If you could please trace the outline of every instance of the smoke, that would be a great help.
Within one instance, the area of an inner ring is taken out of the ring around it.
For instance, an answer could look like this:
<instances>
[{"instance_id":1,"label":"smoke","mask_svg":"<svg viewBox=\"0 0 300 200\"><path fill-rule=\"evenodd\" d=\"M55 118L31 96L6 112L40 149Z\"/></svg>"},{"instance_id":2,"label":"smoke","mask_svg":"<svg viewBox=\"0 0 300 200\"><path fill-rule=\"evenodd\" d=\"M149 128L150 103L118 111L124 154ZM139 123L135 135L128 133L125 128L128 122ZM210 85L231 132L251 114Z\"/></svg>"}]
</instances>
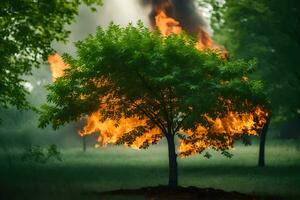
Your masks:
<instances>
[{"instance_id":1,"label":"smoke","mask_svg":"<svg viewBox=\"0 0 300 200\"><path fill-rule=\"evenodd\" d=\"M170 6L166 8L166 14L180 22L180 24L186 32L194 36L198 35L201 29L208 33L211 33L210 27L203 16L203 12L197 4L197 0L104 0L103 6L99 8L96 13L92 13L89 8L81 5L79 15L76 19L76 23L72 24L69 28L71 30L71 34L69 38L69 43L65 44L61 43L54 43L54 47L58 53L69 53L75 56L75 51L74 42L85 39L90 34L94 34L98 25L106 29L110 23L113 22L122 26L126 26L130 23L136 24L139 19L148 27L154 27L155 16L159 8L166 4L170 4Z\"/></svg>"},{"instance_id":2,"label":"smoke","mask_svg":"<svg viewBox=\"0 0 300 200\"><path fill-rule=\"evenodd\" d=\"M139 20L141 20L146 26L150 26L148 15L149 14L151 10L150 5L144 4L140 4L141 0L104 0L104 2L103 7L99 9L98 24L99 25L103 27L107 27L110 22L113 22L122 26L126 26L129 23L137 24L135 23Z\"/></svg>"},{"instance_id":3,"label":"smoke","mask_svg":"<svg viewBox=\"0 0 300 200\"><path fill-rule=\"evenodd\" d=\"M141 0L141 4L145 6L151 5L152 9L151 13L149 14L149 18L152 25L153 26L154 25L155 15L156 15L159 8L163 8L167 15L175 19L180 22L180 24L186 32L192 35L196 36L199 32L200 28L206 32L211 33L211 30L207 22L203 16L203 12L199 6L197 5L197 1L195 0Z\"/></svg>"}]
</instances>

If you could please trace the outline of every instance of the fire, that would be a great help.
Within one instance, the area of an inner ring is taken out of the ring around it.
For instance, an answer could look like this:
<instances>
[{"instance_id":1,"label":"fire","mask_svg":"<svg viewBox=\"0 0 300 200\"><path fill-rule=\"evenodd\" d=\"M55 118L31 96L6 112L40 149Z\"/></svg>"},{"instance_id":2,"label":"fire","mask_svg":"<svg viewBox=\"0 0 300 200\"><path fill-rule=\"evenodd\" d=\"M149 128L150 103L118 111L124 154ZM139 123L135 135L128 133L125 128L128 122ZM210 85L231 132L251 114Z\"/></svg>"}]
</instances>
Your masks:
<instances>
[{"instance_id":1,"label":"fire","mask_svg":"<svg viewBox=\"0 0 300 200\"><path fill-rule=\"evenodd\" d=\"M257 135L257 130L261 129L266 122L266 120L268 113L258 106L253 112L249 113L228 112L228 114L222 118L213 119L206 115L206 118L212 126L208 129L201 125L197 126L195 131L189 130L180 130L189 136L193 136L193 140L190 141L186 140L180 140L179 152L182 154L180 155L184 157L187 155L198 153L199 149L203 150L210 146L219 147L223 147L228 148L233 146L233 138L238 137L244 134L251 135ZM218 140L211 139L207 136L209 132L221 135L226 140L225 147L223 143L218 143Z\"/></svg>"},{"instance_id":2,"label":"fire","mask_svg":"<svg viewBox=\"0 0 300 200\"><path fill-rule=\"evenodd\" d=\"M173 18L168 16L167 15L167 9L171 8L173 6L171 1L170 0L166 0L165 2L161 4L161 6L155 8L156 12L155 19L155 25L162 35L166 37L172 34L179 34L182 32L182 28L179 22ZM227 59L228 57L228 53L226 49L222 46L215 43L214 42L207 32L205 31L200 27L198 27L199 31L198 37L198 41L196 42L195 46L198 50L202 50L209 49L214 51L220 55L222 59Z\"/></svg>"},{"instance_id":3,"label":"fire","mask_svg":"<svg viewBox=\"0 0 300 200\"><path fill-rule=\"evenodd\" d=\"M232 146L234 136L238 136L242 134L253 135L257 134L257 130L262 128L265 123L268 113L258 106L252 113L239 113L229 111L225 117L214 119L206 115L205 118L213 125L209 128L199 125L193 130L180 130L180 132L188 137L194 137L191 141L180 139L179 142L179 149L180 155L184 156L197 153L199 149L205 149L210 146L217 147L222 147L223 144L227 148ZM146 121L137 117L132 117L128 118L122 117L118 123L113 120L102 120L101 112L98 110L86 118L86 124L79 133L80 136L89 135L95 133L99 133L98 141L99 145L96 146L105 146L109 144L114 144L127 133L133 130L137 127L141 127L146 125ZM156 8L155 25L162 35L166 37L172 34L179 34L183 31L180 22L166 14L167 9L172 6L171 0L166 0L161 6ZM223 59L227 59L228 55L224 47L216 44L214 42L209 35L199 26L199 38L195 45L198 50L212 50L218 52ZM158 142L158 140L162 138L159 128L155 127L151 130L143 134L131 143L125 143L124 145L137 149L141 148L145 143L145 142L149 144ZM64 70L68 68L68 65L64 63L62 58L57 54L49 55L48 59L51 69L53 80L64 75ZM219 134L226 140L225 144L217 140L209 138L209 134L211 132ZM244 81L248 81L248 77L242 77Z\"/></svg>"},{"instance_id":4,"label":"fire","mask_svg":"<svg viewBox=\"0 0 300 200\"><path fill-rule=\"evenodd\" d=\"M59 54L55 53L57 54L49 55L48 57L48 61L50 65L50 69L52 73L52 78L54 82L58 77L60 77L64 75L64 70L68 68L68 65L64 63L63 59L62 58Z\"/></svg>"},{"instance_id":5,"label":"fire","mask_svg":"<svg viewBox=\"0 0 300 200\"><path fill-rule=\"evenodd\" d=\"M95 112L90 116L88 118L87 123L84 128L80 131L80 135L83 136L91 134L96 132L100 132L98 139L98 143L102 146L107 146L105 145L116 143L124 134L129 132L135 129L136 127L146 125L146 121L140 119L136 117L128 118L122 117L119 122L118 126L116 126L116 122L113 120L107 120L103 122L100 121L101 117L100 112ZM125 143L126 146L129 146L135 149L139 149L143 145L146 140L150 143L155 142L156 138L161 136L159 128L155 128L148 132L147 132L141 136L136 139L133 144L129 144Z\"/></svg>"},{"instance_id":6,"label":"fire","mask_svg":"<svg viewBox=\"0 0 300 200\"><path fill-rule=\"evenodd\" d=\"M197 42L195 47L200 50L202 50L206 48L213 48L215 45L213 41L210 37L205 31L200 28L200 32L198 41Z\"/></svg>"},{"instance_id":7,"label":"fire","mask_svg":"<svg viewBox=\"0 0 300 200\"><path fill-rule=\"evenodd\" d=\"M156 25L163 36L167 37L168 36L172 34L180 34L182 31L182 29L179 23L179 22L172 18L168 17L165 13L166 12L160 11L156 17L155 15L155 19Z\"/></svg>"},{"instance_id":8,"label":"fire","mask_svg":"<svg viewBox=\"0 0 300 200\"><path fill-rule=\"evenodd\" d=\"M83 129L78 132L81 137L88 135L98 132L100 133L97 140L99 144L95 147L104 146L116 143L124 134L129 132L133 130L137 127L146 125L146 120L139 119L138 117L134 117L128 118L122 117L119 122L118 126L116 126L116 121L112 120L106 120L102 122L100 119L102 118L99 110L87 117L86 124ZM58 78L63 76L65 71L70 65L65 64L62 58L59 54L48 55L48 60L52 74L52 78L54 82ZM153 128L153 129L136 138L136 140L131 144L125 143L126 146L129 146L135 149L138 149L143 146L145 142L149 143L149 144L157 142L157 141L161 136L160 130L157 128ZM101 84L106 84L106 81L97 81ZM99 109L103 108L103 104ZM84 98L83 96L79 98ZM106 97L101 98L105 99Z\"/></svg>"},{"instance_id":9,"label":"fire","mask_svg":"<svg viewBox=\"0 0 300 200\"><path fill-rule=\"evenodd\" d=\"M223 118L219 118L213 119L208 116L206 116L209 122L213 124L212 129L217 133L228 133L233 135L234 134L240 134L244 132L246 132L250 135L255 135L256 133L256 129L261 127L266 121L265 120L265 116L263 115L268 115L259 107L257 107L255 111L252 113L246 113L230 112L224 117ZM255 117L259 117L258 122L255 122Z\"/></svg>"}]
</instances>

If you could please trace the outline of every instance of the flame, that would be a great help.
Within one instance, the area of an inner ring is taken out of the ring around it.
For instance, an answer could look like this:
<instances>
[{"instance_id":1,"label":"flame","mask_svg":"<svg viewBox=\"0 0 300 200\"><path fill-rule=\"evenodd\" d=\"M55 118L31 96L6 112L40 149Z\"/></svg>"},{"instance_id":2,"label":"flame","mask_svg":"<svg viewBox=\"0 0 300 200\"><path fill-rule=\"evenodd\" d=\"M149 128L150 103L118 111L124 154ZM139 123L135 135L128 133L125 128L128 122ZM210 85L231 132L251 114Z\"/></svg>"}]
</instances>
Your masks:
<instances>
[{"instance_id":1,"label":"flame","mask_svg":"<svg viewBox=\"0 0 300 200\"><path fill-rule=\"evenodd\" d=\"M163 36L167 37L168 36L172 34L180 34L182 31L182 29L179 22L172 18L168 17L165 13L166 12L160 11L156 17L155 15L155 19L156 25Z\"/></svg>"},{"instance_id":2,"label":"flame","mask_svg":"<svg viewBox=\"0 0 300 200\"><path fill-rule=\"evenodd\" d=\"M173 6L171 0L167 0L159 6L155 8L156 10L155 21L155 25L162 35L166 37L172 34L179 34L182 32L182 28L179 22L173 18L168 16L167 15L167 9L171 8ZM228 53L226 49L222 46L215 43L214 42L207 32L205 31L200 27L198 27L199 31L198 37L198 41L196 42L195 46L198 50L202 50L209 49L215 51L221 58L226 59L228 58Z\"/></svg>"},{"instance_id":3,"label":"flame","mask_svg":"<svg viewBox=\"0 0 300 200\"><path fill-rule=\"evenodd\" d=\"M180 132L193 139L190 140L179 139L179 151L181 156L185 156L194 154L209 147L218 148L230 148L233 144L233 138L240 136L243 134L252 135L257 135L257 130L261 129L266 122L267 112L260 107L257 107L253 112L247 113L241 113L229 111L227 115L221 118L214 119L205 114L205 117L212 126L208 128L198 124L194 130L180 130ZM138 127L146 125L146 120L135 117L125 118L123 115L118 122L114 120L107 120L103 121L100 110L98 110L87 117L85 126L83 128L79 133L80 136L88 135L99 132L98 143L95 147L105 146L109 144L114 144L127 133ZM166 10L172 6L171 0L166 0L161 6L156 8L155 25L161 33L162 35L166 37L172 34L179 34L182 32L182 28L179 22L173 18L168 16ZM216 51L224 59L228 59L228 54L225 48L215 43L208 34L203 29L199 27L199 38L194 47L201 51L208 49ZM145 142L149 144L153 143L157 143L160 138L162 138L159 128L155 127L154 128L137 137L132 143L125 143L124 146L129 146L135 149L139 149L145 145ZM48 59L53 77L53 81L59 77L64 76L64 70L69 67L58 54L49 55ZM225 141L220 141L209 137L209 133L213 133L221 136ZM241 77L244 81L248 81L248 77ZM98 109L102 109L100 105Z\"/></svg>"},{"instance_id":4,"label":"flame","mask_svg":"<svg viewBox=\"0 0 300 200\"><path fill-rule=\"evenodd\" d=\"M64 75L64 70L68 68L69 66L66 64L64 62L62 58L59 54L55 53L57 54L49 55L48 58L48 62L50 65L50 69L52 73L52 80L54 81L58 78Z\"/></svg>"},{"instance_id":5,"label":"flame","mask_svg":"<svg viewBox=\"0 0 300 200\"><path fill-rule=\"evenodd\" d=\"M264 111L261 107L257 107L253 112L248 113L228 112L228 114L222 118L213 119L206 115L206 119L212 124L211 128L206 128L202 125L198 125L194 131L190 130L179 130L188 136L193 137L193 140L185 140L181 139L179 142L179 151L181 156L184 157L188 155L195 154L200 151L204 150L208 147L212 146L215 148L223 148L227 149L233 147L233 138L237 138L243 135L257 135L257 130L260 130L264 125L268 116L268 112ZM207 137L210 132L220 136L227 141L224 143L219 141L212 138Z\"/></svg>"},{"instance_id":6,"label":"flame","mask_svg":"<svg viewBox=\"0 0 300 200\"><path fill-rule=\"evenodd\" d=\"M109 144L113 144L117 142L124 134L129 132L133 130L137 127L146 125L146 120L142 120L137 117L133 117L129 118L122 117L116 126L116 121L112 120L105 120L104 122L100 121L101 117L100 111L96 111L92 115L88 117L87 123L84 128L80 132L80 136L89 135L96 132L100 132L98 139L99 146L105 146ZM143 145L145 141L151 143L155 142L157 137L160 137L160 131L158 128L154 128L148 132L144 133L143 135L138 137L132 144L125 143L126 146L129 146L135 149L139 149Z\"/></svg>"},{"instance_id":7,"label":"flame","mask_svg":"<svg viewBox=\"0 0 300 200\"><path fill-rule=\"evenodd\" d=\"M199 38L195 46L197 49L202 50L208 48L213 48L215 45L213 41L208 34L204 30L200 28Z\"/></svg>"}]
</instances>

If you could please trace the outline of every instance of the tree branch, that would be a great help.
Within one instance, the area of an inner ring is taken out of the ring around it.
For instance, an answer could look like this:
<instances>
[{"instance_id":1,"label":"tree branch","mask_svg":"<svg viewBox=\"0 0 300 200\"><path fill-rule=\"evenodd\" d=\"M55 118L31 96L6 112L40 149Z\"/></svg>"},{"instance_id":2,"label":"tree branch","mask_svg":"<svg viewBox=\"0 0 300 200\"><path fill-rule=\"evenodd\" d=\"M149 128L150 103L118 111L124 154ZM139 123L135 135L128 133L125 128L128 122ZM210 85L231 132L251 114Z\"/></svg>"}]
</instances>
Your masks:
<instances>
[{"instance_id":1,"label":"tree branch","mask_svg":"<svg viewBox=\"0 0 300 200\"><path fill-rule=\"evenodd\" d=\"M160 91L160 95L157 95L155 91L152 88L146 81L142 75L137 71L135 71L137 75L148 90L158 98L161 100L163 111L164 109L165 116L167 120L168 125L170 122L169 116L167 111L166 106L167 105L164 100L164 97L161 90Z\"/></svg>"},{"instance_id":2,"label":"tree branch","mask_svg":"<svg viewBox=\"0 0 300 200\"><path fill-rule=\"evenodd\" d=\"M165 135L166 131L163 124L155 115L153 117L152 113L149 113L140 106L133 102L133 106L134 104L137 109L138 109L145 115L155 124L162 130Z\"/></svg>"}]
</instances>

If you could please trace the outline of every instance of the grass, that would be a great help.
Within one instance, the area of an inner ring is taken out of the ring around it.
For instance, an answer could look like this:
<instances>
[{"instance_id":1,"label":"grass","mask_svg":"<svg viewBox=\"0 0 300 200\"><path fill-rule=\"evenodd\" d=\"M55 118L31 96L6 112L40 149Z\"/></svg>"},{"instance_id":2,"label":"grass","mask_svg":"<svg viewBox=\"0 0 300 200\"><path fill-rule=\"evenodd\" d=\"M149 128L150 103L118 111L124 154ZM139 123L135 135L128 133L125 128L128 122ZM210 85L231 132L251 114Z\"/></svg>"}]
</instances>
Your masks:
<instances>
[{"instance_id":1,"label":"grass","mask_svg":"<svg viewBox=\"0 0 300 200\"><path fill-rule=\"evenodd\" d=\"M11 150L12 162L11 167L7 161L7 155L2 152L0 156L0 185L2 196L12 199L94 199L86 192L95 191L106 191L118 189L129 189L167 184L168 170L167 149L165 145L162 144L138 151L123 147L109 147L101 149L90 149L84 154L80 148L62 149L63 162L55 161L44 164L22 162L20 158L22 151L19 149ZM295 141L272 141L266 145L266 168L255 167L257 163L258 147L256 143L251 146L238 145L231 151L235 157L228 159L212 151L213 157L209 159L199 155L178 160L179 172L179 184L183 186L211 187L228 191L235 191L264 196L273 195L283 197L287 199L300 199L300 152L296 148ZM142 199L139 197L133 197L129 199ZM126 199L119 197L116 199Z\"/></svg>"}]
</instances>

